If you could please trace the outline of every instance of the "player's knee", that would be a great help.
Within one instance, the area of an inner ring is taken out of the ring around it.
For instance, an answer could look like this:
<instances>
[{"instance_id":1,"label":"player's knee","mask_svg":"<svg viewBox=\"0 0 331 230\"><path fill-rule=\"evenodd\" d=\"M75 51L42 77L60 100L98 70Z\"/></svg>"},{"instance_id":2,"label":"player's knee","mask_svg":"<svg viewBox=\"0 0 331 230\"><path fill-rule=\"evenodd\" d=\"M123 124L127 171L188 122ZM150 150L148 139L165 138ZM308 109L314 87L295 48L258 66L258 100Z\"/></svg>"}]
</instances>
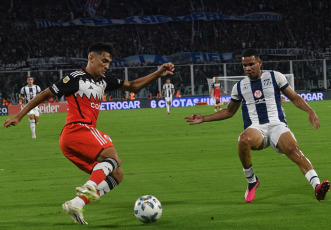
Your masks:
<instances>
[{"instance_id":1,"label":"player's knee","mask_svg":"<svg viewBox=\"0 0 331 230\"><path fill-rule=\"evenodd\" d=\"M241 134L240 135L238 141L238 145L241 146L249 146L251 141L251 139L250 135L248 135L244 133L243 133Z\"/></svg>"},{"instance_id":2,"label":"player's knee","mask_svg":"<svg viewBox=\"0 0 331 230\"><path fill-rule=\"evenodd\" d=\"M120 183L121 183L124 177L123 170L120 168L118 168L112 172L112 176L115 177L119 184Z\"/></svg>"},{"instance_id":3,"label":"player's knee","mask_svg":"<svg viewBox=\"0 0 331 230\"><path fill-rule=\"evenodd\" d=\"M284 153L290 158L299 158L304 157L304 156L297 145L287 145L285 148Z\"/></svg>"}]
</instances>

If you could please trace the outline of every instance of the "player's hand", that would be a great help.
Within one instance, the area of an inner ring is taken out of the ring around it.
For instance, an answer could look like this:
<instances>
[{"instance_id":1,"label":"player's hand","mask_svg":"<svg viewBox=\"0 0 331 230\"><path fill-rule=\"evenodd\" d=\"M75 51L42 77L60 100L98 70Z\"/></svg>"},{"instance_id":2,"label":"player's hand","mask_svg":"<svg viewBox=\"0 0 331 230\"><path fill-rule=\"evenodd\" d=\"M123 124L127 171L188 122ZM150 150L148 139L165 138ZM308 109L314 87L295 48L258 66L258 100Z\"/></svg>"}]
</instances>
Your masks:
<instances>
[{"instance_id":1,"label":"player's hand","mask_svg":"<svg viewBox=\"0 0 331 230\"><path fill-rule=\"evenodd\" d=\"M12 118L6 119L4 123L4 127L8 128L8 127L12 126L16 126L20 121L18 118L14 117Z\"/></svg>"},{"instance_id":2,"label":"player's hand","mask_svg":"<svg viewBox=\"0 0 331 230\"><path fill-rule=\"evenodd\" d=\"M204 117L202 115L198 114L193 114L192 116L186 117L185 116L186 122L190 122L190 126L191 125L199 124L204 122Z\"/></svg>"},{"instance_id":3,"label":"player's hand","mask_svg":"<svg viewBox=\"0 0 331 230\"><path fill-rule=\"evenodd\" d=\"M162 64L158 71L161 77L163 77L169 75L173 75L174 69L174 64L170 62L168 63Z\"/></svg>"},{"instance_id":4,"label":"player's hand","mask_svg":"<svg viewBox=\"0 0 331 230\"><path fill-rule=\"evenodd\" d=\"M314 111L310 111L312 112L309 112L309 114L308 118L310 123L311 123L313 129L315 125L315 129L318 130L320 126L320 123L318 118L315 112Z\"/></svg>"}]
</instances>

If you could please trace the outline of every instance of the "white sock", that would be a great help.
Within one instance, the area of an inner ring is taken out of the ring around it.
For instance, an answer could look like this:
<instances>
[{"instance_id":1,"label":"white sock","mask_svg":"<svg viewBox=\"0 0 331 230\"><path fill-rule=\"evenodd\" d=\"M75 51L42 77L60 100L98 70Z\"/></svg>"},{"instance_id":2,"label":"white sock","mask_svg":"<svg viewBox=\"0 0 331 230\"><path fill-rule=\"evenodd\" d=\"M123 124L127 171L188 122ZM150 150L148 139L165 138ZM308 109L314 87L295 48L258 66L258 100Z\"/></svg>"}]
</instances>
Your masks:
<instances>
[{"instance_id":1,"label":"white sock","mask_svg":"<svg viewBox=\"0 0 331 230\"><path fill-rule=\"evenodd\" d=\"M312 170L308 171L305 175L305 176L308 181L312 186L315 191L316 186L320 184L320 180L315 170Z\"/></svg>"},{"instance_id":2,"label":"white sock","mask_svg":"<svg viewBox=\"0 0 331 230\"><path fill-rule=\"evenodd\" d=\"M253 166L249 167L251 168L245 169L243 167L243 171L245 175L248 182L248 183L252 183L256 182L256 177L253 170Z\"/></svg>"},{"instance_id":3,"label":"white sock","mask_svg":"<svg viewBox=\"0 0 331 230\"><path fill-rule=\"evenodd\" d=\"M85 206L85 202L79 197L77 195L74 199L70 200L73 206L78 208L81 209Z\"/></svg>"},{"instance_id":4,"label":"white sock","mask_svg":"<svg viewBox=\"0 0 331 230\"><path fill-rule=\"evenodd\" d=\"M170 109L168 104L166 104L168 114L170 111Z\"/></svg>"},{"instance_id":5,"label":"white sock","mask_svg":"<svg viewBox=\"0 0 331 230\"><path fill-rule=\"evenodd\" d=\"M35 136L35 120L29 120L31 132L32 132L32 136Z\"/></svg>"},{"instance_id":6,"label":"white sock","mask_svg":"<svg viewBox=\"0 0 331 230\"><path fill-rule=\"evenodd\" d=\"M97 184L93 181L92 180L88 180L85 184L86 185L93 186L91 187L97 188Z\"/></svg>"}]
</instances>

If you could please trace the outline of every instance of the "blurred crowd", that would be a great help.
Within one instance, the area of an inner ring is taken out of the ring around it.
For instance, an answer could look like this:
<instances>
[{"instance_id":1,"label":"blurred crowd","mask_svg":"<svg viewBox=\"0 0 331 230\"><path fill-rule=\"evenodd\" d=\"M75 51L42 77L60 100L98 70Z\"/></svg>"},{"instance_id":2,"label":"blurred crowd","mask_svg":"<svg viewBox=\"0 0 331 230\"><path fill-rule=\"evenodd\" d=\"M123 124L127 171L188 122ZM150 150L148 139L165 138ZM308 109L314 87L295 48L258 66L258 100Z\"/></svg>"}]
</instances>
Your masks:
<instances>
[{"instance_id":1,"label":"blurred crowd","mask_svg":"<svg viewBox=\"0 0 331 230\"><path fill-rule=\"evenodd\" d=\"M85 58L87 57L86 49L93 41L109 41L114 44L116 51L115 59L140 54L168 55L178 52L209 52L216 53L239 52L248 47L265 48L301 48L322 53L331 51L331 2L326 0L261 0L255 1L233 0L184 0L180 1L154 0L139 0L135 1L123 0L53 0L49 1L29 0L3 0L0 6L0 17L2 21L0 25L0 65L14 63L32 58L59 56ZM193 13L204 12L221 13L227 15L244 15L256 12L274 12L282 15L282 21L202 21L172 22L150 25L121 25L102 27L51 27L43 29L38 29L34 19L47 19L54 22L66 22L78 18L91 16L87 6L90 2L94 2L95 16L101 16L114 19L120 19L132 16L160 15L169 16L182 16ZM190 81L189 72L185 68L173 77L183 81ZM0 74L1 93L10 79L4 80ZM205 78L199 78L194 82L205 84ZM190 88L186 87L182 93L189 93ZM151 90L155 93L157 87L153 85ZM47 85L49 80L43 80L42 84ZM18 84L15 80L10 88ZM25 80L17 88L21 87ZM178 83L179 87L184 83Z\"/></svg>"},{"instance_id":2,"label":"blurred crowd","mask_svg":"<svg viewBox=\"0 0 331 230\"><path fill-rule=\"evenodd\" d=\"M98 3L95 14L113 19L117 19L140 15L152 15L181 16L197 12L205 12L222 13L228 15L243 15L255 12L273 12L280 13L284 19L280 21L214 21L174 22L151 25L126 25L102 27L52 27L44 29L37 29L34 19L48 19L55 22L66 22L76 18L90 17L86 6L90 0L65 0L49 1L27 0L8 0L1 5L0 17L4 23L0 23L0 62L11 63L29 58L58 56L73 57L86 57L86 48L94 41L111 41L115 45L117 52L117 59L138 54L148 54L167 55L178 52L185 51L212 52L221 53L239 51L247 47L270 48L302 48L322 52L330 50L331 30L330 1L322 0L277 0L262 0L256 1L230 0L215 1L209 0L185 0L176 2L161 0L140 0L136 1L122 0L93 0Z\"/></svg>"}]
</instances>

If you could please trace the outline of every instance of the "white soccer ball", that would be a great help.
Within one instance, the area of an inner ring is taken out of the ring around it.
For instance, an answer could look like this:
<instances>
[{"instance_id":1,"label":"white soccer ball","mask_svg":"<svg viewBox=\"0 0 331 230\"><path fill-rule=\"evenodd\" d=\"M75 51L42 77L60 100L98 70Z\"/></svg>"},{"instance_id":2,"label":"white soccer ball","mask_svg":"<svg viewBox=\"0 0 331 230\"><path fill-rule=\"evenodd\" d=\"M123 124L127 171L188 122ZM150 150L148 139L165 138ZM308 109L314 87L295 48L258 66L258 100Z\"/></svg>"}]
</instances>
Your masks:
<instances>
[{"instance_id":1,"label":"white soccer ball","mask_svg":"<svg viewBox=\"0 0 331 230\"><path fill-rule=\"evenodd\" d=\"M144 223L151 223L156 221L161 217L162 211L162 207L160 201L155 197L151 195L145 195L141 197L135 202L134 209L134 213L137 219Z\"/></svg>"}]
</instances>

